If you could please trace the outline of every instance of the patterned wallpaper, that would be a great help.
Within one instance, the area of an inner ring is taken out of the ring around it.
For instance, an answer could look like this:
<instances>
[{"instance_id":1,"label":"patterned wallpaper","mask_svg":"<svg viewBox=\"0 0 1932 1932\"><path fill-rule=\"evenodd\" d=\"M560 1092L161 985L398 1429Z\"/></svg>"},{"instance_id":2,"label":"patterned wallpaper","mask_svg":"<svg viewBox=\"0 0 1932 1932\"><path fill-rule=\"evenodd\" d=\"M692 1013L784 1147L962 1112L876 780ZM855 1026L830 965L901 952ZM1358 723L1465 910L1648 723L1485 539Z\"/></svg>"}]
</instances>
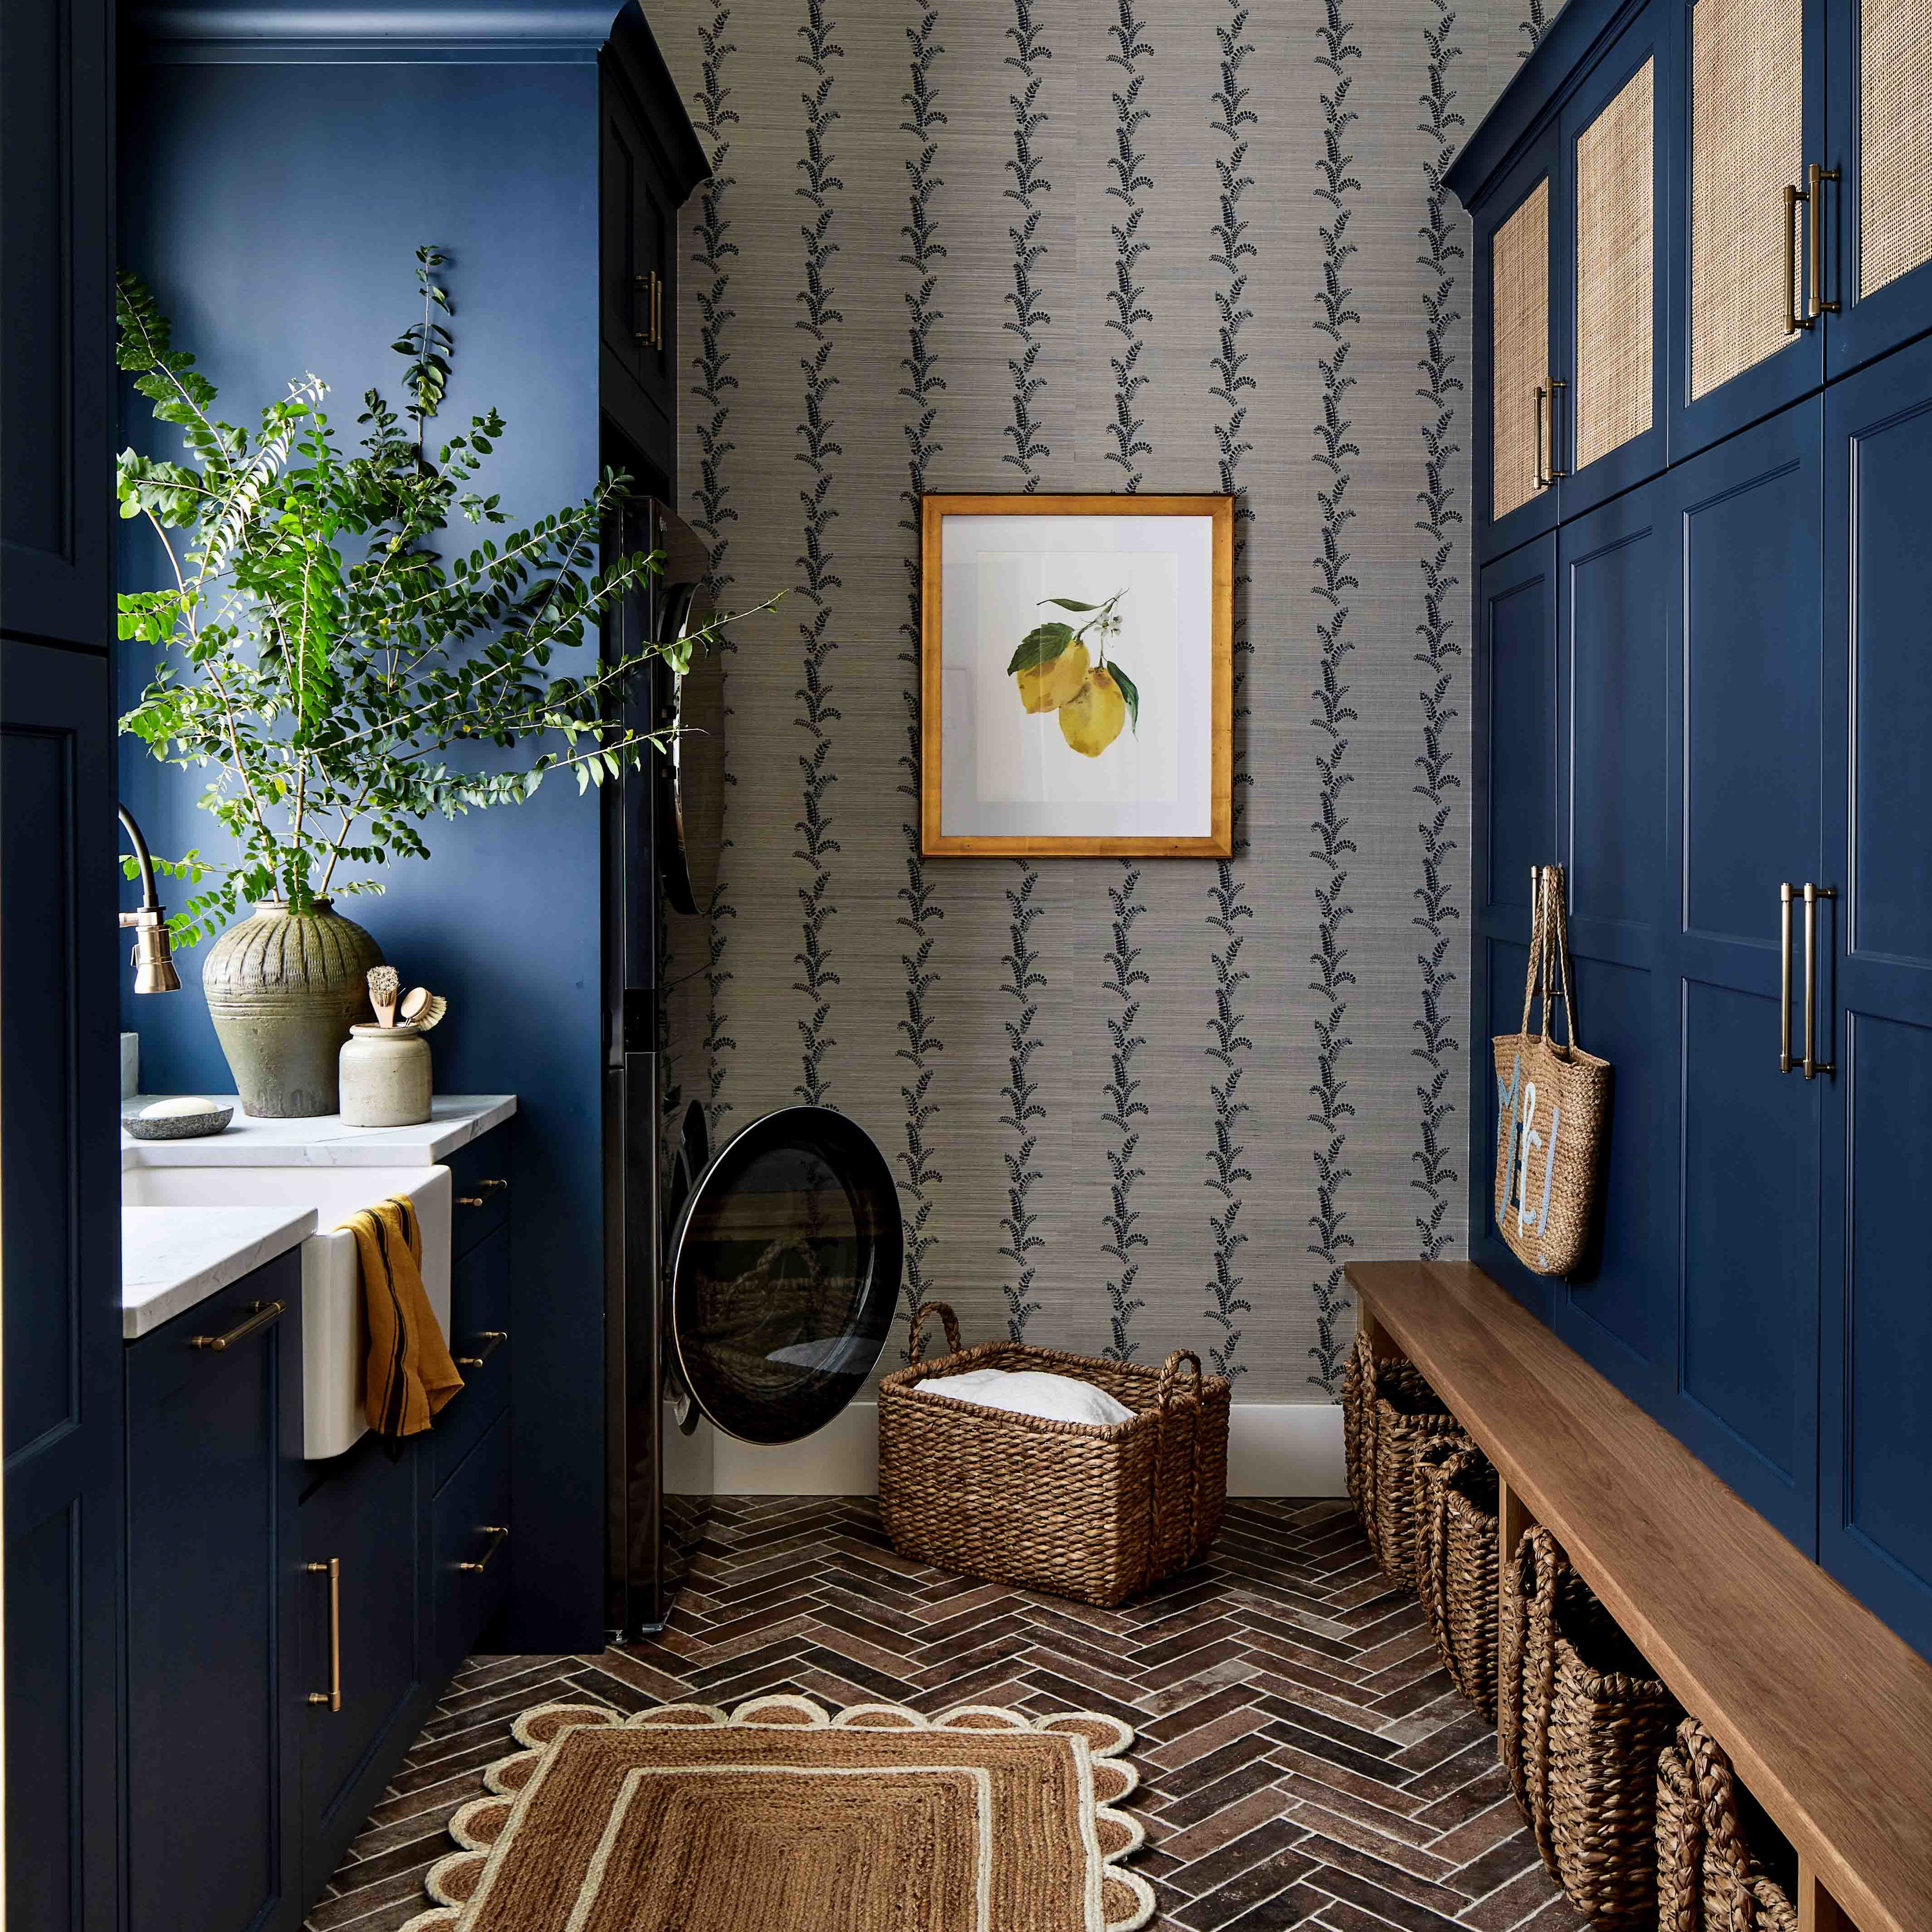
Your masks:
<instances>
[{"instance_id":1,"label":"patterned wallpaper","mask_svg":"<svg viewBox=\"0 0 1932 1932\"><path fill-rule=\"evenodd\" d=\"M1249 1400L1322 1401L1335 1392L1353 1321L1342 1268L1351 1258L1460 1252L1466 1162L1470 299L1467 222L1440 188L1445 165L1540 32L1548 0L656 0L650 14L716 170L687 209L681 243L683 490L728 607L787 592L777 611L741 626L728 664L728 844L710 922L680 921L672 939L674 1081L724 1135L770 1108L807 1100L850 1113L880 1142L897 1172L909 1236L905 1300L946 1299L967 1330L1153 1361L1190 1346ZM918 842L918 498L927 489L1237 492L1235 856L1230 862L922 859Z\"/></svg>"}]
</instances>

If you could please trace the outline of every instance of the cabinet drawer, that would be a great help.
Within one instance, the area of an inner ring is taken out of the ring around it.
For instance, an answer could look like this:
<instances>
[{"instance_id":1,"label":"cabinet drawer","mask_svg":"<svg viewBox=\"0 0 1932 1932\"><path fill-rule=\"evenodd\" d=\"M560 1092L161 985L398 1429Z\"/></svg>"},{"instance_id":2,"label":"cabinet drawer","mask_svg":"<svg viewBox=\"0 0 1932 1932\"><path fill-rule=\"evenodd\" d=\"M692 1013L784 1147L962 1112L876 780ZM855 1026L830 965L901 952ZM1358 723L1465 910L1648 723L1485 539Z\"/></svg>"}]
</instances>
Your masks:
<instances>
[{"instance_id":1,"label":"cabinet drawer","mask_svg":"<svg viewBox=\"0 0 1932 1932\"><path fill-rule=\"evenodd\" d=\"M450 1671L464 1658L506 1598L512 1558L509 1532L510 1481L508 1418L500 1417L444 1487L434 1504L435 1640L439 1670Z\"/></svg>"},{"instance_id":2,"label":"cabinet drawer","mask_svg":"<svg viewBox=\"0 0 1932 1932\"><path fill-rule=\"evenodd\" d=\"M508 1220L511 1185L511 1142L508 1132L499 1130L457 1150L446 1162L452 1175L452 1256L460 1257Z\"/></svg>"},{"instance_id":3,"label":"cabinet drawer","mask_svg":"<svg viewBox=\"0 0 1932 1932\"><path fill-rule=\"evenodd\" d=\"M440 1491L507 1402L510 1387L510 1233L501 1226L463 1255L452 1269L450 1348L464 1379L464 1388L437 1416L430 1437L435 1488Z\"/></svg>"}]
</instances>

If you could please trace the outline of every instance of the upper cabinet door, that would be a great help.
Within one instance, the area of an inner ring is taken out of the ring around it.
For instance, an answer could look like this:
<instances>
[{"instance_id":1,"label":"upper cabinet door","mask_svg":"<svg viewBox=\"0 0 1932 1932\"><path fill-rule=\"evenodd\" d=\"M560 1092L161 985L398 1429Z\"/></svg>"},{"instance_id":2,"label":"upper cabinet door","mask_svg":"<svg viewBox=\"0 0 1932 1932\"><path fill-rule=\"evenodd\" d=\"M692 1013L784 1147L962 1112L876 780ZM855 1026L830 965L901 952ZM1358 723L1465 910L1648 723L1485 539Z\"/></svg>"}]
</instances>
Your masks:
<instances>
[{"instance_id":1,"label":"upper cabinet door","mask_svg":"<svg viewBox=\"0 0 1932 1932\"><path fill-rule=\"evenodd\" d=\"M1564 517L1570 517L1661 471L1666 462L1664 368L1670 259L1662 247L1661 186L1668 170L1666 70L1672 46L1663 0L1652 0L1584 80L1562 116L1562 145L1568 212L1565 334L1572 352L1555 419Z\"/></svg>"},{"instance_id":2,"label":"upper cabinet door","mask_svg":"<svg viewBox=\"0 0 1932 1932\"><path fill-rule=\"evenodd\" d=\"M1552 444L1562 393L1556 265L1562 260L1563 206L1557 183L1558 145L1554 129L1530 149L1484 202L1477 218L1478 391L1486 414L1479 441L1478 500L1484 509L1486 554L1495 556L1553 526L1560 513L1559 466Z\"/></svg>"},{"instance_id":3,"label":"upper cabinet door","mask_svg":"<svg viewBox=\"0 0 1932 1932\"><path fill-rule=\"evenodd\" d=\"M1823 378L1823 332L1809 311L1810 214L1822 204L1808 199L1808 166L1825 156L1823 0L1678 0L1678 107L1672 122L1680 148L1671 172L1672 259L1679 270L1672 305L1671 459L1675 462L1816 389Z\"/></svg>"},{"instance_id":4,"label":"upper cabinet door","mask_svg":"<svg viewBox=\"0 0 1932 1932\"><path fill-rule=\"evenodd\" d=\"M605 407L644 454L665 467L675 408L674 395L676 208L643 118L620 81L608 75L602 89L602 236L603 373ZM670 482L666 476L646 480L662 494Z\"/></svg>"},{"instance_id":5,"label":"upper cabinet door","mask_svg":"<svg viewBox=\"0 0 1932 1932\"><path fill-rule=\"evenodd\" d=\"M1932 8L1925 0L1841 0L1831 7L1829 153L1820 158L1837 176L1824 178L1819 206L1820 254L1811 312L1823 315L1828 371L1835 376L1932 328Z\"/></svg>"}]
</instances>

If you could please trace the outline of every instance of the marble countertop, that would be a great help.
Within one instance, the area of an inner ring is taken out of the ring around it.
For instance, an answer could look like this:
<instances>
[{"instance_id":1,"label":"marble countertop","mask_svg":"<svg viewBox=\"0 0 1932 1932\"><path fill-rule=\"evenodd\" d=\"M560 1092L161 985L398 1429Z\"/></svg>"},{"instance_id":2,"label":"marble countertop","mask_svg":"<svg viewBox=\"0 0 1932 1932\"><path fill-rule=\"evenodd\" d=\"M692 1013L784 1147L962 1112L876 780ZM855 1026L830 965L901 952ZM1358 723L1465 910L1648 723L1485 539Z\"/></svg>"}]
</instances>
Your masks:
<instances>
[{"instance_id":1,"label":"marble countertop","mask_svg":"<svg viewBox=\"0 0 1932 1932\"><path fill-rule=\"evenodd\" d=\"M254 1119L244 1115L233 1096L212 1096L216 1105L236 1106L234 1118L219 1135L172 1141L138 1141L122 1130L122 1166L419 1166L434 1164L514 1114L518 1104L515 1095L443 1096L432 1100L430 1121L417 1126L379 1129L347 1126L336 1115L299 1119ZM121 1102L122 1114L135 1112L158 1096L140 1095Z\"/></svg>"},{"instance_id":2,"label":"marble countertop","mask_svg":"<svg viewBox=\"0 0 1932 1932\"><path fill-rule=\"evenodd\" d=\"M316 1228L318 1216L313 1208L282 1205L272 1207L124 1208L122 1221L123 1338L131 1340L150 1333L178 1315L296 1245Z\"/></svg>"}]
</instances>

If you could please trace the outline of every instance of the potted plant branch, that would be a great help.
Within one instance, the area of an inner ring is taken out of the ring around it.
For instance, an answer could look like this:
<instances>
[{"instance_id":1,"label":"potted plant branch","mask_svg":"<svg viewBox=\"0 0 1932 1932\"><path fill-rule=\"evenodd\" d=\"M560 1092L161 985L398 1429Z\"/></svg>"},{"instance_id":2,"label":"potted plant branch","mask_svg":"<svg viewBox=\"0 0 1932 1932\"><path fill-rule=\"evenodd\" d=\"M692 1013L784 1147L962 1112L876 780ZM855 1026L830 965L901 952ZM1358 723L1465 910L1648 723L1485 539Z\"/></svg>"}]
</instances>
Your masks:
<instances>
[{"instance_id":1,"label":"potted plant branch","mask_svg":"<svg viewBox=\"0 0 1932 1932\"><path fill-rule=\"evenodd\" d=\"M478 479L506 426L494 409L472 416L464 432L431 442L454 360L451 298L437 278L448 257L427 247L416 258L421 312L392 345L404 360L404 409L366 392L356 451L344 451L314 375L294 380L250 432L215 418L216 390L179 349L154 294L131 273L118 279L119 363L182 443L181 461L122 453L116 482L122 515L152 524L168 566L163 586L120 596L119 634L161 654L151 683L121 724L163 761L211 773L199 801L234 841L231 855L157 862L198 888L170 923L178 944L215 938L203 969L209 1009L247 1114L278 1117L335 1112L337 1050L368 1009L365 974L382 956L370 935L333 908L335 898L382 891L382 869L394 860L428 857L428 820L529 800L552 775L573 775L580 793L644 760L658 740L622 724L622 686L647 658L663 655L681 673L706 635L596 657L602 620L655 566L641 554L598 560L631 482L609 470L584 500L450 556L436 542L458 518L482 527L507 521ZM582 674L562 673L563 656L590 644L593 660Z\"/></svg>"}]
</instances>

